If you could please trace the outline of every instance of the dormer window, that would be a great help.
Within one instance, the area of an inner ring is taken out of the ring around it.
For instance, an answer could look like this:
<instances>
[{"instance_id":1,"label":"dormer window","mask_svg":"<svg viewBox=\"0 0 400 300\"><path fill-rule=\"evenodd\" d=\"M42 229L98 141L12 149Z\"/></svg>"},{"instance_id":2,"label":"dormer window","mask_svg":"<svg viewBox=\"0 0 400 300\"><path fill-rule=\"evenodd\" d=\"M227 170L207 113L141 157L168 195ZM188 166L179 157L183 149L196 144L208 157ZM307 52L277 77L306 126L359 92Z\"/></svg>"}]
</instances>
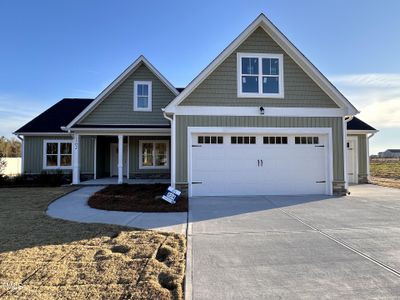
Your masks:
<instances>
[{"instance_id":1,"label":"dormer window","mask_svg":"<svg viewBox=\"0 0 400 300\"><path fill-rule=\"evenodd\" d=\"M152 111L152 82L150 81L134 81L134 111Z\"/></svg>"},{"instance_id":2,"label":"dormer window","mask_svg":"<svg viewBox=\"0 0 400 300\"><path fill-rule=\"evenodd\" d=\"M244 53L238 53L238 61L237 65L238 69L238 97L248 97L277 98L284 98L283 73L283 54L266 54Z\"/></svg>"}]
</instances>

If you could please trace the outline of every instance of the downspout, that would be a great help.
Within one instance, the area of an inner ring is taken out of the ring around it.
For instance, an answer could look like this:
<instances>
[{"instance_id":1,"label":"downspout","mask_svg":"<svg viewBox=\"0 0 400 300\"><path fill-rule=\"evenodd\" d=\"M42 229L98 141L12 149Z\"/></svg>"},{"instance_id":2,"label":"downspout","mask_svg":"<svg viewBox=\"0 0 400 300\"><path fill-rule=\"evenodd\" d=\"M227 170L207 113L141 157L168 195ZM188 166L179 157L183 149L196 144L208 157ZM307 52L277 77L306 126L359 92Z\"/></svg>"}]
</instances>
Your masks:
<instances>
[{"instance_id":1,"label":"downspout","mask_svg":"<svg viewBox=\"0 0 400 300\"><path fill-rule=\"evenodd\" d=\"M176 182L176 140L175 134L176 136L175 127L175 119L173 114L172 113L172 117L169 117L165 111L165 109L162 109L164 118L170 121L171 125L171 162L170 166L171 170L171 185L174 189L175 188Z\"/></svg>"}]
</instances>

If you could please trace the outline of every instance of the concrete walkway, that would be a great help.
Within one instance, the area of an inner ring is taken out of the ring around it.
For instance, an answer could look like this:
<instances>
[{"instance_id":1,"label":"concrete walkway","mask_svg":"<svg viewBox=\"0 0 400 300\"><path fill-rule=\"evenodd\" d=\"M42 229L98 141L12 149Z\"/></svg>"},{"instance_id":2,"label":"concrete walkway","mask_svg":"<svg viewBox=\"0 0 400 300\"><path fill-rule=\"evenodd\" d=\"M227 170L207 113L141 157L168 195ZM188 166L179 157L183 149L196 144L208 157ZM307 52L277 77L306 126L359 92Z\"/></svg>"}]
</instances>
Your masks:
<instances>
[{"instance_id":1,"label":"concrete walkway","mask_svg":"<svg viewBox=\"0 0 400 300\"><path fill-rule=\"evenodd\" d=\"M400 190L380 187L372 185L359 185L351 187L351 196L337 198L326 196L271 196L249 197L202 197L190 199L188 242L188 266L186 275L187 287L186 293L187 299L376 299L400 299Z\"/></svg>"},{"instance_id":2,"label":"concrete walkway","mask_svg":"<svg viewBox=\"0 0 400 300\"><path fill-rule=\"evenodd\" d=\"M89 187L84 187L60 198L50 204L47 210L47 214L52 217L62 219L86 223L98 223L113 224L146 229L173 232L185 234L187 225L187 213L153 213L131 212L108 211L91 208L87 205L87 201L90 196L105 187L103 186L91 186Z\"/></svg>"}]
</instances>

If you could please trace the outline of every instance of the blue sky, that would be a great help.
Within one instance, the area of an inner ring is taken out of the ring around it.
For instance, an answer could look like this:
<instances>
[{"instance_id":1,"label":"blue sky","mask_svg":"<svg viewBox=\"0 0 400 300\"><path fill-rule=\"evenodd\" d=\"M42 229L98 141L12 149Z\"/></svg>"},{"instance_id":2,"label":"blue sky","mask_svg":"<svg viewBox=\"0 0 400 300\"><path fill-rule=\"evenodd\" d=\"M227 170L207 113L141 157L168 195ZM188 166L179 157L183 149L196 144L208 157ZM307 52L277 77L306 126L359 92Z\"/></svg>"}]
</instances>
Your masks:
<instances>
[{"instance_id":1,"label":"blue sky","mask_svg":"<svg viewBox=\"0 0 400 300\"><path fill-rule=\"evenodd\" d=\"M0 4L0 135L10 136L12 132L39 113L64 97L94 97L142 53L175 85L183 88L250 23L263 11L280 29L345 95L361 112L360 117L382 131L371 140L371 152L375 153L388 148L400 148L400 42L399 34L400 24L400 1L338 0L282 0L154 1L105 1L93 0L37 1L3 0Z\"/></svg>"}]
</instances>

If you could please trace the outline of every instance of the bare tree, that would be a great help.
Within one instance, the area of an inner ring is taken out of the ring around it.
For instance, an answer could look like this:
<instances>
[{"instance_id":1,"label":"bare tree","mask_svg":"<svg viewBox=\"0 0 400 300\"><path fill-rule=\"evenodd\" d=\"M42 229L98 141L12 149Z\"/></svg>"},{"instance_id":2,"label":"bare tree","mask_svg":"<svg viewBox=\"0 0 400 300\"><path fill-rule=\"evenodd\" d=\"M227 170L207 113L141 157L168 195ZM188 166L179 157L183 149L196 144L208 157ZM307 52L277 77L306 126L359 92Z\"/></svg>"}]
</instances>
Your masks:
<instances>
[{"instance_id":1,"label":"bare tree","mask_svg":"<svg viewBox=\"0 0 400 300\"><path fill-rule=\"evenodd\" d=\"M4 171L7 164L7 163L4 158L4 156L1 152L0 155L0 177L1 177Z\"/></svg>"}]
</instances>

